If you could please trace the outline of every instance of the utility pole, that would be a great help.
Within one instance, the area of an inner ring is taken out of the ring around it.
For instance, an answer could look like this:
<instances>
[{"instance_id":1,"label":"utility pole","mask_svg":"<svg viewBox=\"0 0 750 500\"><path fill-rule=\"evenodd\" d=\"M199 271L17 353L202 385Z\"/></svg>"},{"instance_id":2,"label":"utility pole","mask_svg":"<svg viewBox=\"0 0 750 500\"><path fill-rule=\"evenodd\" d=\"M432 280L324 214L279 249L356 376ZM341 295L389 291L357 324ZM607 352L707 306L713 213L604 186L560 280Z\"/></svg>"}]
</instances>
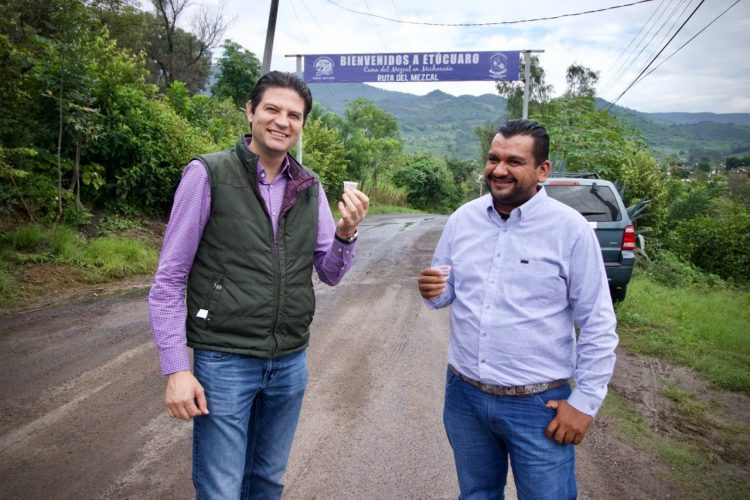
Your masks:
<instances>
[{"instance_id":1,"label":"utility pole","mask_svg":"<svg viewBox=\"0 0 750 500\"><path fill-rule=\"evenodd\" d=\"M272 56L273 45L277 15L278 7L278 0L272 0L270 9L264 53L261 71L261 75L264 75L270 71L271 60Z\"/></svg>"},{"instance_id":2,"label":"utility pole","mask_svg":"<svg viewBox=\"0 0 750 500\"><path fill-rule=\"evenodd\" d=\"M530 55L531 51L525 49L524 54L524 87L523 102L522 119L528 119L528 105L529 99L530 77Z\"/></svg>"},{"instance_id":3,"label":"utility pole","mask_svg":"<svg viewBox=\"0 0 750 500\"><path fill-rule=\"evenodd\" d=\"M284 57L296 57L296 74L299 78L303 79L303 62L304 54L288 54ZM302 163L302 143L303 131L300 131L300 133L297 144L297 154L296 158L299 163Z\"/></svg>"}]
</instances>

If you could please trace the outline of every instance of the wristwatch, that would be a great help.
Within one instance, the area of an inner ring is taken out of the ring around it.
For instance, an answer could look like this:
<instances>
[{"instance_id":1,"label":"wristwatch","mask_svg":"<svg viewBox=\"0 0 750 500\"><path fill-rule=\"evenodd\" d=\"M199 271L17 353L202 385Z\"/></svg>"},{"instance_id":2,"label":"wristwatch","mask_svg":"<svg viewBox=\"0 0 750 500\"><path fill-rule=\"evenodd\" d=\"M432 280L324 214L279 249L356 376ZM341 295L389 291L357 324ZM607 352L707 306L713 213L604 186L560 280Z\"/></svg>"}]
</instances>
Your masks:
<instances>
[{"instance_id":1,"label":"wristwatch","mask_svg":"<svg viewBox=\"0 0 750 500\"><path fill-rule=\"evenodd\" d=\"M347 238L341 238L338 234L337 232L334 232L335 239L340 242L347 245L352 243L357 240L358 236L358 232L356 229L355 232L351 237Z\"/></svg>"}]
</instances>

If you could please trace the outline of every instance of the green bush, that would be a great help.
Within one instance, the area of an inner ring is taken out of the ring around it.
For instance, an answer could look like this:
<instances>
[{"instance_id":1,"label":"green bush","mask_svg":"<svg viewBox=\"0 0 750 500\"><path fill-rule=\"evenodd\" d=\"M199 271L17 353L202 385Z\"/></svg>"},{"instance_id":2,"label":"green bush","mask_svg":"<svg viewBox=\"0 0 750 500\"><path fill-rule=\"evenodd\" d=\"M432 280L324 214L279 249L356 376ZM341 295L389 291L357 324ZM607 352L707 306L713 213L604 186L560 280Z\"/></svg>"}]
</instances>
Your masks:
<instances>
[{"instance_id":1,"label":"green bush","mask_svg":"<svg viewBox=\"0 0 750 500\"><path fill-rule=\"evenodd\" d=\"M442 160L425 155L416 155L406 159L403 165L395 168L390 174L391 181L396 187L405 188L407 201L411 207L422 210L427 210L445 213L452 211L460 204L461 194L452 180L452 176Z\"/></svg>"},{"instance_id":2,"label":"green bush","mask_svg":"<svg viewBox=\"0 0 750 500\"><path fill-rule=\"evenodd\" d=\"M61 222L66 225L77 228L82 227L90 223L94 215L86 207L78 206L74 203L73 203L63 209L63 212Z\"/></svg>"},{"instance_id":3,"label":"green bush","mask_svg":"<svg viewBox=\"0 0 750 500\"><path fill-rule=\"evenodd\" d=\"M639 260L638 265L653 282L666 286L676 288L691 286L703 287L720 286L724 285L724 280L718 276L704 272L688 262L683 261L674 253L668 250L662 249L651 252L651 261Z\"/></svg>"},{"instance_id":4,"label":"green bush","mask_svg":"<svg viewBox=\"0 0 750 500\"><path fill-rule=\"evenodd\" d=\"M349 161L346 156L346 151L344 143L340 138L337 131L328 127L320 120L309 120L305 126L303 140L303 164L312 170L319 176L329 202L339 200L343 191L343 182L346 178Z\"/></svg>"},{"instance_id":5,"label":"green bush","mask_svg":"<svg viewBox=\"0 0 750 500\"><path fill-rule=\"evenodd\" d=\"M666 246L673 252L696 266L705 272L715 274L724 279L746 284L750 279L750 213L741 210L718 218L706 216L701 216L679 222L675 228L666 238Z\"/></svg>"},{"instance_id":6,"label":"green bush","mask_svg":"<svg viewBox=\"0 0 750 500\"><path fill-rule=\"evenodd\" d=\"M108 166L105 185L97 191L97 200L106 206L124 213L162 213L168 210L183 168L193 156L220 149L210 139L205 132L192 126L164 103L148 99L144 93L132 87L122 87L116 90L119 97L112 105L108 119L109 133L96 143L94 154L97 162Z\"/></svg>"}]
</instances>

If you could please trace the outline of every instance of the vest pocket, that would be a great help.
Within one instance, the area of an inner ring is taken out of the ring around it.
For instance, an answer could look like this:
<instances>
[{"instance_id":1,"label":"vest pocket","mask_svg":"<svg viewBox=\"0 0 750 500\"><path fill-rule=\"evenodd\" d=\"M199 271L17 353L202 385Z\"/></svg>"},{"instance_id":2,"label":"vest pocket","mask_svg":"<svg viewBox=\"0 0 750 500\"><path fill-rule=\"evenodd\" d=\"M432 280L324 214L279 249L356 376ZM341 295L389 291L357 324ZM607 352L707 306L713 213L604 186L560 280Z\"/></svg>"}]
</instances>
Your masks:
<instances>
[{"instance_id":1,"label":"vest pocket","mask_svg":"<svg viewBox=\"0 0 750 500\"><path fill-rule=\"evenodd\" d=\"M214 316L224 290L224 272L212 281L210 292L206 294L207 298L207 303L202 307L199 306L199 310L196 315L199 323L204 327L210 329L215 319Z\"/></svg>"}]
</instances>

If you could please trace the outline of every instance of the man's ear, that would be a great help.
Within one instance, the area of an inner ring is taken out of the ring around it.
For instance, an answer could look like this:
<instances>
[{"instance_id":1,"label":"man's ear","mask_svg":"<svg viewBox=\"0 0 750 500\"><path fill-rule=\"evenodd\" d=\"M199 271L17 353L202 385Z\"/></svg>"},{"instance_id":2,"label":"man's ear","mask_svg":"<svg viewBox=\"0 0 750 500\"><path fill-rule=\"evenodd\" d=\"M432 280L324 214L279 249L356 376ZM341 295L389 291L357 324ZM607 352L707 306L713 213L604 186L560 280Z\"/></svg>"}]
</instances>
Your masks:
<instances>
[{"instance_id":1,"label":"man's ear","mask_svg":"<svg viewBox=\"0 0 750 500\"><path fill-rule=\"evenodd\" d=\"M549 160L545 160L544 162L540 164L537 168L537 182L540 183L544 182L547 179L552 168L551 162Z\"/></svg>"}]
</instances>

